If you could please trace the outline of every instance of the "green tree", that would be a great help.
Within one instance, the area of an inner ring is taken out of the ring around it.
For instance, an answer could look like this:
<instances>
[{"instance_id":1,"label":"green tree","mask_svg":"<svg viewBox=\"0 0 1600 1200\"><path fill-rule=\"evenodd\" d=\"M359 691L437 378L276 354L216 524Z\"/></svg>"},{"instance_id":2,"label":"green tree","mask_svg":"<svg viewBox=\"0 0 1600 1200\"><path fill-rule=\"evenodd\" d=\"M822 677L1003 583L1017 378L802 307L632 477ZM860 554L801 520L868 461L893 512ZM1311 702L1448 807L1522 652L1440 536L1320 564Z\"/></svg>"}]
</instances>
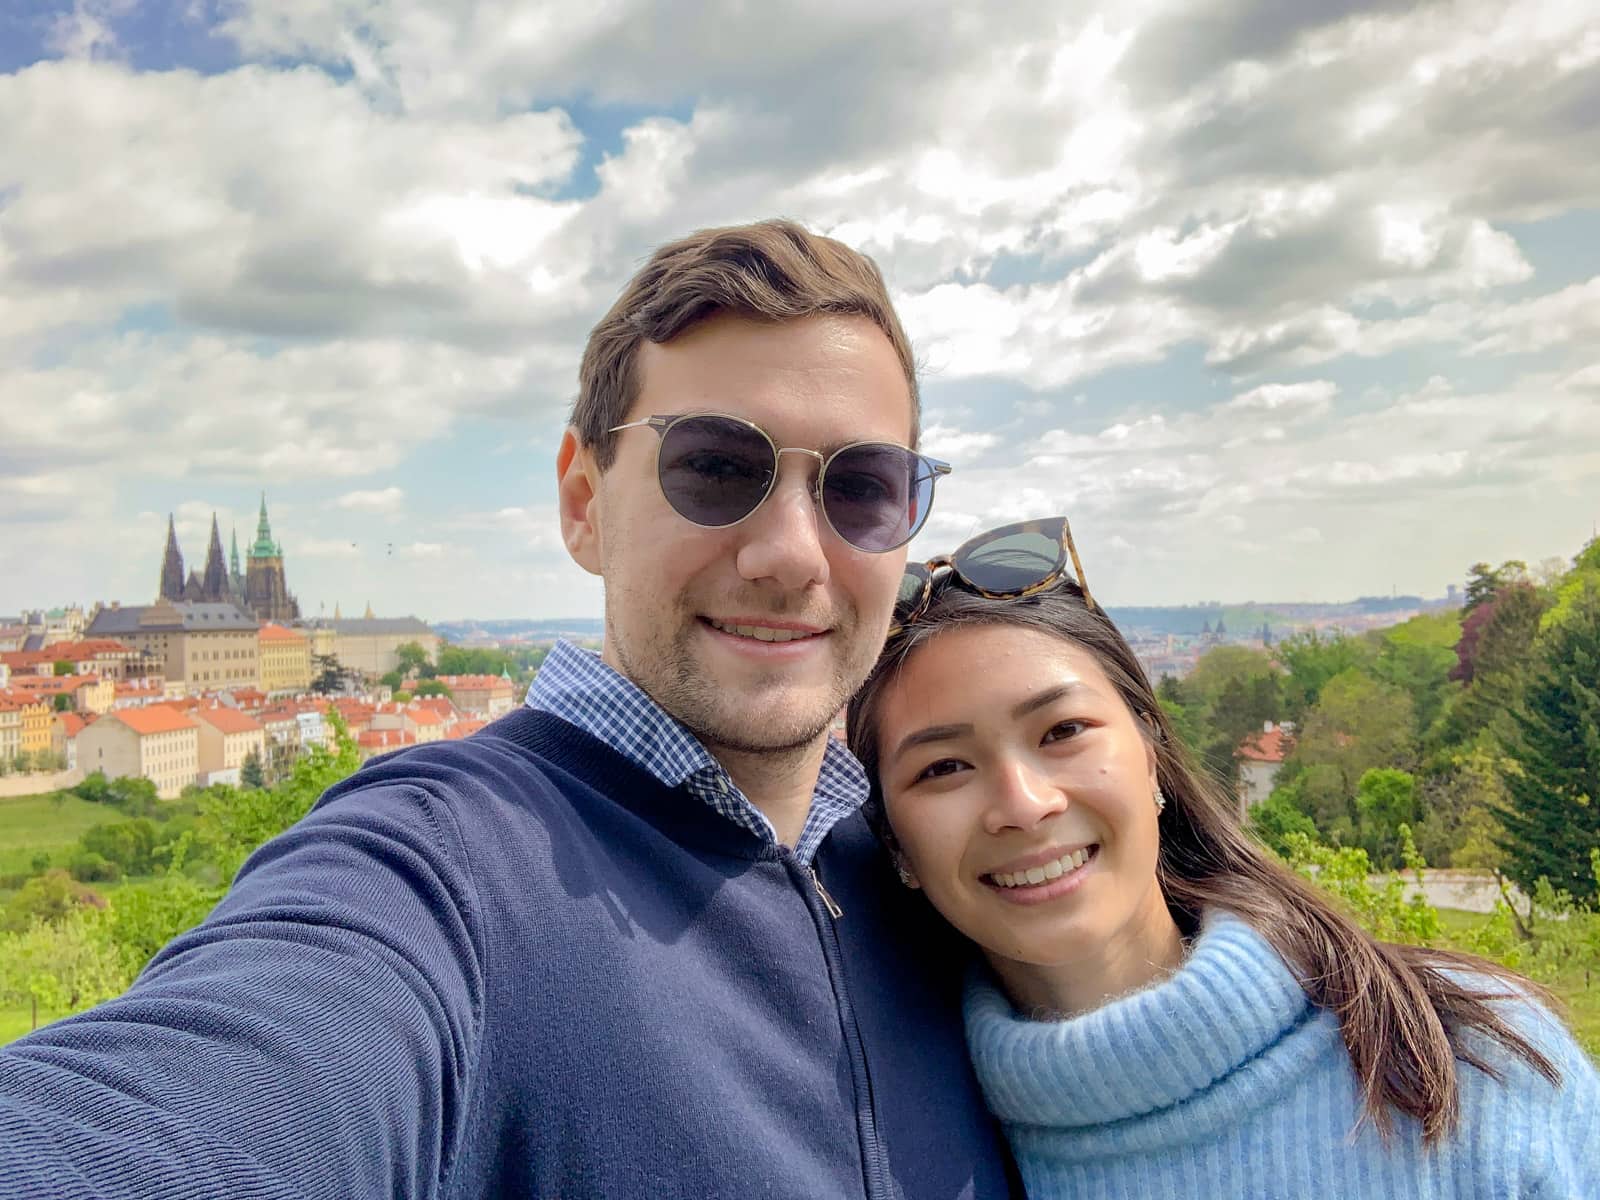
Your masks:
<instances>
[{"instance_id":1,"label":"green tree","mask_svg":"<svg viewBox=\"0 0 1600 1200\"><path fill-rule=\"evenodd\" d=\"M231 881L246 858L261 844L286 829L306 813L326 789L356 771L360 761L358 750L337 710L330 709L326 716L334 741L334 751L314 746L296 760L286 779L270 790L241 790L221 785L207 789L200 799L197 823L198 842L209 859L216 864L222 880Z\"/></svg>"},{"instance_id":2,"label":"green tree","mask_svg":"<svg viewBox=\"0 0 1600 1200\"><path fill-rule=\"evenodd\" d=\"M1375 678L1404 690L1412 697L1419 732L1428 730L1439 717L1449 699L1461 691L1461 685L1449 678L1457 660L1456 648L1461 636L1461 620L1455 612L1425 613L1373 635L1378 649L1369 671Z\"/></svg>"},{"instance_id":3,"label":"green tree","mask_svg":"<svg viewBox=\"0 0 1600 1200\"><path fill-rule=\"evenodd\" d=\"M1395 869L1401 865L1402 830L1409 830L1418 818L1417 781L1411 773L1391 768L1372 768L1362 775L1357 785L1356 804L1358 816L1358 834L1371 859L1380 870Z\"/></svg>"},{"instance_id":4,"label":"green tree","mask_svg":"<svg viewBox=\"0 0 1600 1200\"><path fill-rule=\"evenodd\" d=\"M106 803L108 798L109 782L102 770L96 770L84 776L86 777L71 790L81 799L91 803Z\"/></svg>"},{"instance_id":5,"label":"green tree","mask_svg":"<svg viewBox=\"0 0 1600 1200\"><path fill-rule=\"evenodd\" d=\"M1597 897L1595 880L1590 869L1590 851L1600 846L1600 587L1589 587L1573 601L1565 620L1551 627L1540 640L1519 705L1512 710L1514 734L1505 747L1516 767L1506 779L1509 801L1501 815L1505 830L1506 873L1530 894L1541 877L1557 888L1592 903Z\"/></svg>"},{"instance_id":6,"label":"green tree","mask_svg":"<svg viewBox=\"0 0 1600 1200\"><path fill-rule=\"evenodd\" d=\"M421 697L443 696L453 699L453 693L449 687L436 679L426 679L419 682L414 691L414 695Z\"/></svg>"},{"instance_id":7,"label":"green tree","mask_svg":"<svg viewBox=\"0 0 1600 1200\"><path fill-rule=\"evenodd\" d=\"M1515 735L1511 714L1525 688L1534 645L1549 599L1525 581L1505 586L1493 601L1477 609L1463 624L1462 642L1457 652L1467 669L1455 672L1470 684L1451 706L1442 733L1447 744L1463 744L1473 741L1479 732L1487 729L1504 745Z\"/></svg>"},{"instance_id":8,"label":"green tree","mask_svg":"<svg viewBox=\"0 0 1600 1200\"><path fill-rule=\"evenodd\" d=\"M1360 778L1374 767L1411 768L1416 758L1414 706L1410 696L1400 689L1381 682L1353 667L1329 679L1321 688L1317 703L1307 714L1286 767L1290 779L1303 772L1310 776L1301 785L1302 806L1325 833L1342 838L1353 832L1360 818L1355 799Z\"/></svg>"},{"instance_id":9,"label":"green tree","mask_svg":"<svg viewBox=\"0 0 1600 1200\"><path fill-rule=\"evenodd\" d=\"M107 932L107 918L103 912L78 910L53 921L35 920L21 931L0 935L0 1002L14 1007L36 1000L41 1009L53 1015L79 1011L119 995L131 981Z\"/></svg>"},{"instance_id":10,"label":"green tree","mask_svg":"<svg viewBox=\"0 0 1600 1200\"><path fill-rule=\"evenodd\" d=\"M1282 686L1286 715L1297 722L1317 703L1325 686L1337 676L1369 666L1376 654L1375 649L1366 641L1337 632L1327 637L1313 629L1289 636L1275 647L1276 656L1287 674Z\"/></svg>"},{"instance_id":11,"label":"green tree","mask_svg":"<svg viewBox=\"0 0 1600 1200\"><path fill-rule=\"evenodd\" d=\"M151 780L136 776L121 776L109 782L105 794L106 803L131 817L152 816L159 812L160 803L155 785Z\"/></svg>"},{"instance_id":12,"label":"green tree","mask_svg":"<svg viewBox=\"0 0 1600 1200\"><path fill-rule=\"evenodd\" d=\"M1296 785L1275 788L1266 799L1250 808L1246 823L1249 832L1280 856L1287 857L1290 851L1289 834L1297 834L1314 840L1318 839L1318 831L1313 820L1298 807Z\"/></svg>"},{"instance_id":13,"label":"green tree","mask_svg":"<svg viewBox=\"0 0 1600 1200\"><path fill-rule=\"evenodd\" d=\"M94 826L80 836L79 845L86 853L100 855L129 875L144 875L153 873L155 869L154 851L158 836L157 829L153 822L144 817L131 820Z\"/></svg>"},{"instance_id":14,"label":"green tree","mask_svg":"<svg viewBox=\"0 0 1600 1200\"><path fill-rule=\"evenodd\" d=\"M152 882L125 886L118 893L111 912L110 934L120 959L121 968L130 980L137 975L160 948L176 936L204 920L226 889L206 886L181 872L181 857L178 868Z\"/></svg>"},{"instance_id":15,"label":"green tree","mask_svg":"<svg viewBox=\"0 0 1600 1200\"><path fill-rule=\"evenodd\" d=\"M414 673L421 675L433 675L433 667L427 651L419 642L411 641L398 645L395 652L398 663L398 669L401 676L408 676Z\"/></svg>"},{"instance_id":16,"label":"green tree","mask_svg":"<svg viewBox=\"0 0 1600 1200\"><path fill-rule=\"evenodd\" d=\"M257 789L265 787L265 778L260 755L253 748L247 755L241 764L240 773L240 782L243 787Z\"/></svg>"},{"instance_id":17,"label":"green tree","mask_svg":"<svg viewBox=\"0 0 1600 1200\"><path fill-rule=\"evenodd\" d=\"M340 663L336 655L313 655L313 665L314 675L311 686L313 692L320 695L328 695L338 693L344 689L347 672Z\"/></svg>"},{"instance_id":18,"label":"green tree","mask_svg":"<svg viewBox=\"0 0 1600 1200\"><path fill-rule=\"evenodd\" d=\"M63 692L55 695L52 700L53 710L58 713L63 713L71 711L73 706L72 699L68 694Z\"/></svg>"},{"instance_id":19,"label":"green tree","mask_svg":"<svg viewBox=\"0 0 1600 1200\"><path fill-rule=\"evenodd\" d=\"M73 879L65 869L52 868L27 880L10 899L0 916L0 928L15 931L25 930L32 921L56 921L75 909L84 907L103 908L106 902L98 893Z\"/></svg>"},{"instance_id":20,"label":"green tree","mask_svg":"<svg viewBox=\"0 0 1600 1200\"><path fill-rule=\"evenodd\" d=\"M1418 848L1434 865L1461 868L1480 868L1498 872L1502 869L1504 831L1499 814L1509 800L1504 778L1515 768L1492 738L1485 734L1470 746L1455 748L1442 766L1420 782L1419 797L1425 814L1416 831Z\"/></svg>"},{"instance_id":21,"label":"green tree","mask_svg":"<svg viewBox=\"0 0 1600 1200\"><path fill-rule=\"evenodd\" d=\"M52 669L54 677L64 677L73 675L75 672L75 667L72 662L65 660L58 660L53 663Z\"/></svg>"},{"instance_id":22,"label":"green tree","mask_svg":"<svg viewBox=\"0 0 1600 1200\"><path fill-rule=\"evenodd\" d=\"M401 672L397 670L388 672L382 675L379 680L380 684L393 690L399 690L402 686L404 680Z\"/></svg>"}]
</instances>

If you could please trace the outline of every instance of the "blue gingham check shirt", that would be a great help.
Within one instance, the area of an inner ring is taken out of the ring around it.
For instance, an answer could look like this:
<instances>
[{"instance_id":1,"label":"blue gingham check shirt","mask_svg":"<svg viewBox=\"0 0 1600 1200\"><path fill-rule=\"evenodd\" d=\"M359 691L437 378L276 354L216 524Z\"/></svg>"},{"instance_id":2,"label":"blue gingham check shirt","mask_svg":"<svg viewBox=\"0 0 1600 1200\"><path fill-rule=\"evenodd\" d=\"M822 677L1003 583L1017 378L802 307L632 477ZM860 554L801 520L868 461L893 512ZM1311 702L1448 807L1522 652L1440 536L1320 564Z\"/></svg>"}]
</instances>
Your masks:
<instances>
[{"instance_id":1,"label":"blue gingham check shirt","mask_svg":"<svg viewBox=\"0 0 1600 1200\"><path fill-rule=\"evenodd\" d=\"M601 660L599 655L559 640L540 666L525 703L580 728L642 768L668 787L682 786L722 816L776 846L777 832L763 813L745 797L729 775L692 734L666 712L640 688ZM860 808L868 793L867 776L857 759L833 737L829 736L808 816L794 853L802 865L810 866L822 840L839 820Z\"/></svg>"}]
</instances>

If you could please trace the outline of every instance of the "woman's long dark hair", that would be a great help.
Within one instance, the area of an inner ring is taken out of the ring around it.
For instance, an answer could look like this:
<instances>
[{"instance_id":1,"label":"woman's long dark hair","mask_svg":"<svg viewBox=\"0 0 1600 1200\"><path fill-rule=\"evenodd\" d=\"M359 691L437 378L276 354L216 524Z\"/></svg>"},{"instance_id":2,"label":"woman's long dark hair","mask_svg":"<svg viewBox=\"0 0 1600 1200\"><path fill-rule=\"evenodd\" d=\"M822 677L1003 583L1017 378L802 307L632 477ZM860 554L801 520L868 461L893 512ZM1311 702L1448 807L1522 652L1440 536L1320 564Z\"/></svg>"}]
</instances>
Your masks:
<instances>
[{"instance_id":1,"label":"woman's long dark hair","mask_svg":"<svg viewBox=\"0 0 1600 1200\"><path fill-rule=\"evenodd\" d=\"M1496 964L1454 952L1376 941L1320 892L1248 837L1215 783L1195 765L1164 714L1134 653L1108 616L1068 581L1028 598L995 600L973 594L945 575L936 581L934 598L926 614L892 638L879 662L848 708L848 741L873 782L872 810L881 821L877 718L884 692L916 649L952 626L1003 625L1035 630L1071 642L1092 654L1129 709L1149 729L1157 760L1158 782L1169 803L1161 815L1157 876L1167 903L1181 929L1194 932L1205 909L1222 908L1243 917L1292 966L1313 1004L1337 1014L1346 1048L1364 1093L1364 1115L1385 1135L1392 1129L1391 1108L1415 1117L1431 1143L1456 1126L1459 1115L1456 1059L1498 1077L1500 1073L1461 1036L1471 1029L1500 1044L1554 1083L1561 1077L1553 1063L1498 1013L1490 1001L1533 996L1554 1005L1545 989Z\"/></svg>"}]
</instances>

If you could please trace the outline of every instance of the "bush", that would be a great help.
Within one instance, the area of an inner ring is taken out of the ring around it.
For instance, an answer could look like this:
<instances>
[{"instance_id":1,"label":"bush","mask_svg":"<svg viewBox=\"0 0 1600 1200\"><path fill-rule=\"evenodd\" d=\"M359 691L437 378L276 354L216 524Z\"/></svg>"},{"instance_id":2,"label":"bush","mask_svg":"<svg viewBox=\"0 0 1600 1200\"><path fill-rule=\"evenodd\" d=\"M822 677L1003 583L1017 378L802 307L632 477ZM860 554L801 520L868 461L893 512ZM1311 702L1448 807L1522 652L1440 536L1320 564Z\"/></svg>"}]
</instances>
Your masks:
<instances>
[{"instance_id":1,"label":"bush","mask_svg":"<svg viewBox=\"0 0 1600 1200\"><path fill-rule=\"evenodd\" d=\"M1312 840L1318 840L1318 831L1314 821L1297 807L1294 788L1290 786L1274 789L1267 799L1248 810L1247 829L1258 840L1285 859L1291 854L1287 835L1296 834Z\"/></svg>"},{"instance_id":2,"label":"bush","mask_svg":"<svg viewBox=\"0 0 1600 1200\"><path fill-rule=\"evenodd\" d=\"M82 851L117 865L122 872L132 875L147 875L155 870L154 850L158 836L156 827L148 818L136 818L128 821L96 825L81 835L80 842Z\"/></svg>"},{"instance_id":3,"label":"bush","mask_svg":"<svg viewBox=\"0 0 1600 1200\"><path fill-rule=\"evenodd\" d=\"M54 921L33 920L20 932L0 934L0 1003L18 1007L36 999L41 1009L58 1013L79 1011L119 995L127 986L130 979L108 934L106 914L95 910L76 910Z\"/></svg>"},{"instance_id":4,"label":"bush","mask_svg":"<svg viewBox=\"0 0 1600 1200\"><path fill-rule=\"evenodd\" d=\"M1403 877L1396 875L1378 884L1371 883L1371 863L1364 848L1329 848L1298 832L1286 835L1289 865L1324 891L1339 899L1366 930L1381 940L1424 945L1434 943L1442 932L1437 913L1420 893L1407 899ZM1407 868L1419 872L1425 865L1415 848L1409 828L1401 826L1402 852Z\"/></svg>"},{"instance_id":5,"label":"bush","mask_svg":"<svg viewBox=\"0 0 1600 1200\"><path fill-rule=\"evenodd\" d=\"M15 932L25 930L34 920L55 921L80 908L105 908L106 902L102 896L77 881L65 869L53 868L26 881L8 903L0 920L0 928Z\"/></svg>"},{"instance_id":6,"label":"bush","mask_svg":"<svg viewBox=\"0 0 1600 1200\"><path fill-rule=\"evenodd\" d=\"M123 871L119 865L99 853L80 848L72 852L67 861L66 868L68 872L74 879L84 883L101 882L116 882L122 877Z\"/></svg>"}]
</instances>

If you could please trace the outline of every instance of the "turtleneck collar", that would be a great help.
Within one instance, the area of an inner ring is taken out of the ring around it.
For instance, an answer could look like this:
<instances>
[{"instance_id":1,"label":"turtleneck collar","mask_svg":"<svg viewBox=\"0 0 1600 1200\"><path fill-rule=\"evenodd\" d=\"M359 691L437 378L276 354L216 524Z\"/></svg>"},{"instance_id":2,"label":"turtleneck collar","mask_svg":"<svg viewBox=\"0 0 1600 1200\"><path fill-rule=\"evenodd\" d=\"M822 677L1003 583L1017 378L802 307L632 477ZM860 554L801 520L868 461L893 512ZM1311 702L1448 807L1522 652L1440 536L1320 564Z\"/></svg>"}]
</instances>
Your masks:
<instances>
[{"instance_id":1,"label":"turtleneck collar","mask_svg":"<svg viewBox=\"0 0 1600 1200\"><path fill-rule=\"evenodd\" d=\"M1044 1022L1019 1017L987 971L975 974L968 984L965 1009L969 1047L990 1108L1004 1123L1078 1134L1097 1144L1080 1149L1097 1153L1193 1139L1210 1120L1227 1122L1286 1093L1339 1034L1332 1016L1314 1009L1288 966L1260 935L1234 915L1209 912L1185 965L1159 983L1068 1020Z\"/></svg>"}]
</instances>

